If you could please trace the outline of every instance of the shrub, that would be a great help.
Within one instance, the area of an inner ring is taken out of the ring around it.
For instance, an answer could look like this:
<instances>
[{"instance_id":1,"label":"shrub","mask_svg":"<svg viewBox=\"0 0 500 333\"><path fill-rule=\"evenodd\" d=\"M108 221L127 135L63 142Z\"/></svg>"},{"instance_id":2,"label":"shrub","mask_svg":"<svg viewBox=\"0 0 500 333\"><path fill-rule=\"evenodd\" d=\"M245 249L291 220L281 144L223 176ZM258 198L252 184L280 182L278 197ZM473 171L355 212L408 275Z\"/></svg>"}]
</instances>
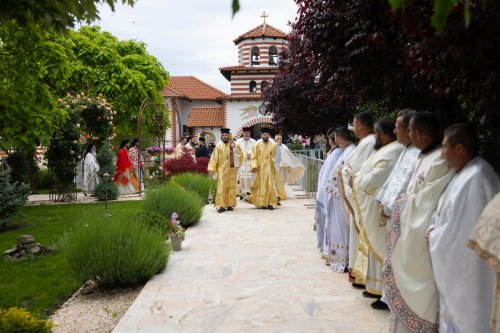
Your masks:
<instances>
[{"instance_id":1,"label":"shrub","mask_svg":"<svg viewBox=\"0 0 500 333\"><path fill-rule=\"evenodd\" d=\"M97 215L88 217L85 222L63 238L61 243L61 247L70 267L74 271L75 275L82 283L90 279L96 281L100 286L107 287L132 286L145 281L165 268L170 250L166 245L164 236L141 223L137 223L134 219L120 219L116 217L107 218Z\"/></svg>"},{"instance_id":2,"label":"shrub","mask_svg":"<svg viewBox=\"0 0 500 333\"><path fill-rule=\"evenodd\" d=\"M29 167L28 160L26 154L21 151L17 151L7 156L7 162L10 168L11 168L11 172L10 176L13 183L16 182L28 184L30 183L29 178Z\"/></svg>"},{"instance_id":3,"label":"shrub","mask_svg":"<svg viewBox=\"0 0 500 333\"><path fill-rule=\"evenodd\" d=\"M200 219L204 205L204 203L197 194L184 190L178 185L171 183L167 183L167 184L155 187L151 187L147 190L145 198L143 201L143 207L144 211L152 211L157 212L166 218L171 216L173 212L176 212L179 216L182 226L186 228L190 225L197 223Z\"/></svg>"},{"instance_id":4,"label":"shrub","mask_svg":"<svg viewBox=\"0 0 500 333\"><path fill-rule=\"evenodd\" d=\"M183 173L172 177L171 181L179 185L185 189L189 191L193 192L199 195L200 199L206 204L208 197L210 191L210 187L212 187L212 194L215 195L216 191L216 181L206 176L200 174L194 173Z\"/></svg>"},{"instance_id":5,"label":"shrub","mask_svg":"<svg viewBox=\"0 0 500 333\"><path fill-rule=\"evenodd\" d=\"M105 201L107 196L107 200L116 200L119 194L119 192L118 188L114 183L113 181L108 181L106 182L102 182L98 184L94 190L94 194L98 200Z\"/></svg>"},{"instance_id":6,"label":"shrub","mask_svg":"<svg viewBox=\"0 0 500 333\"><path fill-rule=\"evenodd\" d=\"M98 174L101 180L103 176L106 172L110 175L110 179L114 179L113 178L116 172L116 167L114 161L115 155L110 146L110 144L104 144L98 151L96 157L97 161L99 165L99 169Z\"/></svg>"},{"instance_id":7,"label":"shrub","mask_svg":"<svg viewBox=\"0 0 500 333\"><path fill-rule=\"evenodd\" d=\"M0 332L19 333L48 333L52 332L53 325L51 321L40 319L26 310L22 308L17 308L13 307L15 308L0 309Z\"/></svg>"},{"instance_id":8,"label":"shrub","mask_svg":"<svg viewBox=\"0 0 500 333\"><path fill-rule=\"evenodd\" d=\"M139 223L143 223L148 226L154 230L156 230L166 237L171 231L171 226L168 218L155 211L143 211L135 217Z\"/></svg>"},{"instance_id":9,"label":"shrub","mask_svg":"<svg viewBox=\"0 0 500 333\"><path fill-rule=\"evenodd\" d=\"M0 223L2 224L2 228L5 228L6 223L9 222L11 217L16 214L18 210L22 208L25 204L29 194L29 185L22 183L11 183L10 178L10 172L11 171L8 170L0 172Z\"/></svg>"},{"instance_id":10,"label":"shrub","mask_svg":"<svg viewBox=\"0 0 500 333\"><path fill-rule=\"evenodd\" d=\"M37 173L36 177L35 188L36 191L45 190L49 189L54 186L54 182L55 182L53 174L50 173L48 169L40 169Z\"/></svg>"}]
</instances>

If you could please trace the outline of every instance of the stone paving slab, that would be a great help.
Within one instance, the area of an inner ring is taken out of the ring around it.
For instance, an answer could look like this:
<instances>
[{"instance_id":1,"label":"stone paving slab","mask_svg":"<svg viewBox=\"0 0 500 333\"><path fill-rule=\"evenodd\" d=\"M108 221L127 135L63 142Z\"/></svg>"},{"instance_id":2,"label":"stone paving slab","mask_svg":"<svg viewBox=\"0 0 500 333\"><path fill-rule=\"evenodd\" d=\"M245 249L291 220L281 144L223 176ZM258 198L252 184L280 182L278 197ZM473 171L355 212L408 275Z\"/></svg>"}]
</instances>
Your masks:
<instances>
[{"instance_id":1,"label":"stone paving slab","mask_svg":"<svg viewBox=\"0 0 500 333\"><path fill-rule=\"evenodd\" d=\"M200 223L188 229L182 250L171 255L166 269L149 281L113 331L114 333L197 332L298 332L360 333L382 332L387 328L388 312L372 310L369 305L373 300L363 298L360 290L353 289L347 279L347 274L335 273L322 261L316 247L315 233L312 228L314 221L314 210L306 207L314 203L311 199L295 199L293 190L288 188L291 199L284 201L282 206L272 211L259 209L241 200L233 212L217 213L213 207L206 206Z\"/></svg>"}]
</instances>

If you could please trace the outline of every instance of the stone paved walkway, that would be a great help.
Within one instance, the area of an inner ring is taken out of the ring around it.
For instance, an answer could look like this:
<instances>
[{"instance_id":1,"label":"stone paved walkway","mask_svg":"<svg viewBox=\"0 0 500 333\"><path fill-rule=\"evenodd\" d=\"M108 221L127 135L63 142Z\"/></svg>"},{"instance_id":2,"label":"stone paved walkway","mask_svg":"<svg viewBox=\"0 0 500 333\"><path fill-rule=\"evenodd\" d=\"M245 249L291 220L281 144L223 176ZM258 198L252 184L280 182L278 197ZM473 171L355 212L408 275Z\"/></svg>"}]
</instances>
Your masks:
<instances>
[{"instance_id":1,"label":"stone paved walkway","mask_svg":"<svg viewBox=\"0 0 500 333\"><path fill-rule=\"evenodd\" d=\"M115 328L113 333L139 332L143 333L194 332L283 332L376 333L384 331L388 320L388 312L372 310L369 305L373 300L362 298L360 290L356 290L348 283L346 274L335 273L322 261L316 248L315 234L312 229L314 218L313 200L293 198L294 192L289 187L289 194L293 197L273 211L257 209L253 206L241 201L233 212L217 213L213 207L207 207L199 224L188 229L182 251L173 253L165 271L151 279Z\"/></svg>"}]
</instances>

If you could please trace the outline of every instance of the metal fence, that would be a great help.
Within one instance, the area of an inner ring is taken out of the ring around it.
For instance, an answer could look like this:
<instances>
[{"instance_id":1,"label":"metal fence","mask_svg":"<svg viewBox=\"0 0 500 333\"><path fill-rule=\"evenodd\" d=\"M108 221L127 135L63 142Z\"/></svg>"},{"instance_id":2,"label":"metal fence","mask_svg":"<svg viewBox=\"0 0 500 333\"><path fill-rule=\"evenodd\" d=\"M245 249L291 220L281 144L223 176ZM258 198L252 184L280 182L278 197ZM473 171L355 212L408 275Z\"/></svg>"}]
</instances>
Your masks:
<instances>
[{"instance_id":1,"label":"metal fence","mask_svg":"<svg viewBox=\"0 0 500 333\"><path fill-rule=\"evenodd\" d=\"M309 198L315 197L317 190L317 186L319 174L324 162L324 158L326 158L326 154L324 150L305 150L303 151L293 151L294 155L300 160L305 167L305 171L304 175L297 183L306 193ZM322 158L317 158L320 156Z\"/></svg>"}]
</instances>

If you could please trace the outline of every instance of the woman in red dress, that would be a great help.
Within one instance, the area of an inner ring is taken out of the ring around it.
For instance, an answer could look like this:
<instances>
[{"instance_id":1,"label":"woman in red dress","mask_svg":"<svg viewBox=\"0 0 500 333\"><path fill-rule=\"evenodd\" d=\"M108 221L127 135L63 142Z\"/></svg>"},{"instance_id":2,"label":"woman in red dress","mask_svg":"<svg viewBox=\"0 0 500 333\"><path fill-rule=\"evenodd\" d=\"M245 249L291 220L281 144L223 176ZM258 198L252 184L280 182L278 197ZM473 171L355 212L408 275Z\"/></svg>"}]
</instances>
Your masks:
<instances>
[{"instance_id":1,"label":"woman in red dress","mask_svg":"<svg viewBox=\"0 0 500 333\"><path fill-rule=\"evenodd\" d=\"M120 148L118 152L116 164L116 173L114 177L114 181L117 186L119 190L120 194L133 194L139 192L139 184L135 175L132 169L132 165L130 161L127 149L130 145L129 144L129 140L126 139L121 141Z\"/></svg>"}]
</instances>

